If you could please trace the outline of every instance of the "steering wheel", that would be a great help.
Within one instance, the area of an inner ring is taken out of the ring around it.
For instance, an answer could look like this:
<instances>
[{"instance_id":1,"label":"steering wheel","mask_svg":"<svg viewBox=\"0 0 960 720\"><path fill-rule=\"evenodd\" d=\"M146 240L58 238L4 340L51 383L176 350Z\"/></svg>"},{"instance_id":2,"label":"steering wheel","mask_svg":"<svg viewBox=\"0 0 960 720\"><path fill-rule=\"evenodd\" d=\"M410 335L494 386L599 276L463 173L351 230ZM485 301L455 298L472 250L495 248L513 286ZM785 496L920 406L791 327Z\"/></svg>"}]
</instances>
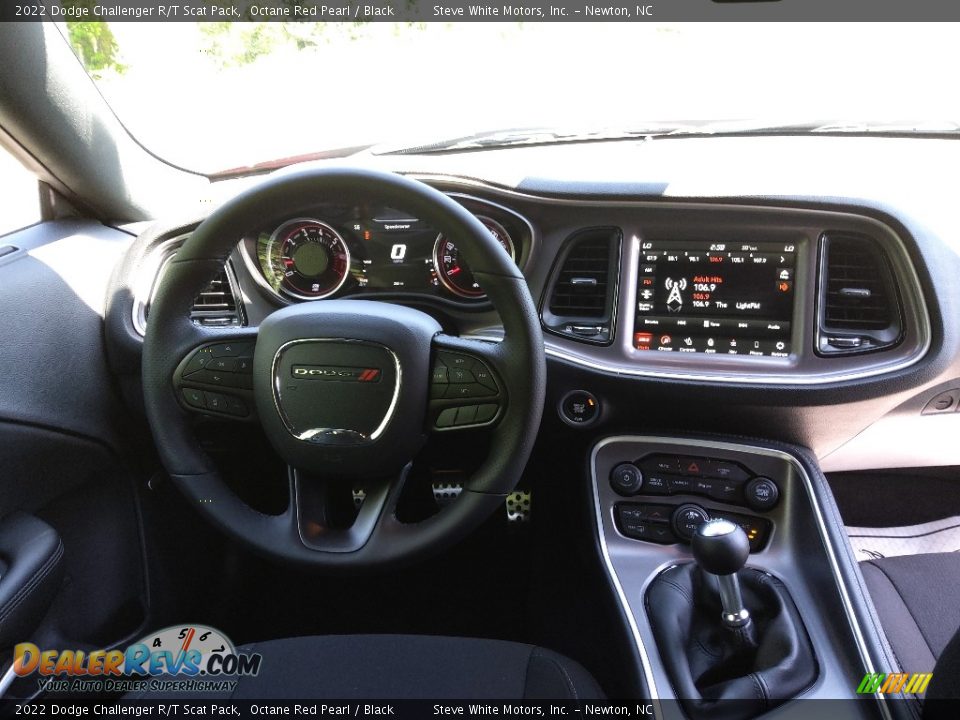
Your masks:
<instances>
[{"instance_id":1,"label":"steering wheel","mask_svg":"<svg viewBox=\"0 0 960 720\"><path fill-rule=\"evenodd\" d=\"M471 213L444 194L420 182L399 175L364 169L311 168L275 175L224 204L200 224L168 264L152 302L141 362L146 410L159 455L172 480L201 513L239 541L274 559L317 568L370 568L411 560L456 542L486 519L515 487L530 455L542 414L545 383L543 340L535 305L522 274L493 236ZM369 300L327 300L297 304L273 312L257 329L202 327L189 319L193 299L220 271L241 236L265 217L291 216L322 200L356 202L359 197L406 210L458 241L458 247L501 318L505 334L501 343L478 341L444 334L435 318L410 307ZM268 515L251 508L228 487L212 460L201 448L189 419L203 393L190 387L191 373L208 363L222 363L225 358L235 372L252 372L231 395L241 403L246 394L269 441L289 466L289 503L283 515ZM397 501L413 459L431 432L452 430L481 421L492 426L490 452L454 502L426 520L404 524L396 516ZM361 484L366 495L351 527L339 528L327 522L326 489L347 482ZM465 371L475 383L456 386Z\"/></svg>"}]
</instances>

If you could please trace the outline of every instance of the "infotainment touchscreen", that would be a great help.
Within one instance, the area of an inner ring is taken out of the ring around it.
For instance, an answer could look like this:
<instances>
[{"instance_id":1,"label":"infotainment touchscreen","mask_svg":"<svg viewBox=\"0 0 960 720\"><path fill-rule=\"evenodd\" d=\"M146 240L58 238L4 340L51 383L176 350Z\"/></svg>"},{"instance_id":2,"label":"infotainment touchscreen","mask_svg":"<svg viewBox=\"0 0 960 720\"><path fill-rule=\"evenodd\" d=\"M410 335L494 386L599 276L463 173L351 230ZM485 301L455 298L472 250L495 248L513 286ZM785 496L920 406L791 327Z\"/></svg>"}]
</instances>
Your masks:
<instances>
[{"instance_id":1,"label":"infotainment touchscreen","mask_svg":"<svg viewBox=\"0 0 960 720\"><path fill-rule=\"evenodd\" d=\"M779 357L790 355L795 279L796 245L774 242L746 242L646 241L642 246L638 271L633 345L638 350L667 352Z\"/></svg>"}]
</instances>

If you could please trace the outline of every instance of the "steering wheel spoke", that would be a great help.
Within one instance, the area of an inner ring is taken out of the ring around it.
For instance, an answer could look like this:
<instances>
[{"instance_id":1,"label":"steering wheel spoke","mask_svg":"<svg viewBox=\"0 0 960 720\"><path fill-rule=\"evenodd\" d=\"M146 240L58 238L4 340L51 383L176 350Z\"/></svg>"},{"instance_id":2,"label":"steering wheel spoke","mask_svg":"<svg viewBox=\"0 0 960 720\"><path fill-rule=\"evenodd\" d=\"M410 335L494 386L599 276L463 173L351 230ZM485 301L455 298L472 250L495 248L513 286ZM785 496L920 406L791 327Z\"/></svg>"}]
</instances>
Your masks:
<instances>
[{"instance_id":1,"label":"steering wheel spoke","mask_svg":"<svg viewBox=\"0 0 960 720\"><path fill-rule=\"evenodd\" d=\"M204 342L185 355L175 371L174 379L178 400L183 408L189 411L231 420L254 420L256 415L253 393L253 359L257 336L248 330L235 330L216 335L217 340Z\"/></svg>"},{"instance_id":2,"label":"steering wheel spoke","mask_svg":"<svg viewBox=\"0 0 960 720\"><path fill-rule=\"evenodd\" d=\"M432 429L439 432L453 431L495 425L498 421L506 404L505 385L495 369L502 359L502 348L496 343L467 339L441 334L433 339L433 361L431 378L428 420Z\"/></svg>"},{"instance_id":3,"label":"steering wheel spoke","mask_svg":"<svg viewBox=\"0 0 960 720\"><path fill-rule=\"evenodd\" d=\"M391 523L398 498L410 468L407 464L396 478L367 479L352 487L340 480L315 477L291 467L289 471L291 515L303 544L309 549L322 552L345 553L354 552L365 546L379 526Z\"/></svg>"}]
</instances>

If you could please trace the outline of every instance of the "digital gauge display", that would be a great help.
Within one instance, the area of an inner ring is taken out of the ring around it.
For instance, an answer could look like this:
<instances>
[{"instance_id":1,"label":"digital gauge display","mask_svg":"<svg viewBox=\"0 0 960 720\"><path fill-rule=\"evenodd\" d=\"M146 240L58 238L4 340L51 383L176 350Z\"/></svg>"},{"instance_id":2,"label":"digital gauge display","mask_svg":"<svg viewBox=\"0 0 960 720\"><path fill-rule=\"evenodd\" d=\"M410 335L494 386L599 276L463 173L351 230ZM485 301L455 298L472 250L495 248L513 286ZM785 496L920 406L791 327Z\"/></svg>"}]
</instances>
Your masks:
<instances>
[{"instance_id":1,"label":"digital gauge display","mask_svg":"<svg viewBox=\"0 0 960 720\"><path fill-rule=\"evenodd\" d=\"M633 345L636 350L665 352L784 357L790 355L795 283L796 245L791 243L763 242L752 243L670 242L649 241L642 244L637 280Z\"/></svg>"},{"instance_id":2,"label":"digital gauge display","mask_svg":"<svg viewBox=\"0 0 960 720\"><path fill-rule=\"evenodd\" d=\"M331 207L324 213L287 221L260 232L256 239L256 256L263 279L273 292L292 299L312 300L355 294L400 294L413 293L462 301L483 301L486 296L460 252L461 239L448 236L408 213L387 207ZM511 257L517 260L518 250L505 225L498 221L478 214L477 218Z\"/></svg>"}]
</instances>

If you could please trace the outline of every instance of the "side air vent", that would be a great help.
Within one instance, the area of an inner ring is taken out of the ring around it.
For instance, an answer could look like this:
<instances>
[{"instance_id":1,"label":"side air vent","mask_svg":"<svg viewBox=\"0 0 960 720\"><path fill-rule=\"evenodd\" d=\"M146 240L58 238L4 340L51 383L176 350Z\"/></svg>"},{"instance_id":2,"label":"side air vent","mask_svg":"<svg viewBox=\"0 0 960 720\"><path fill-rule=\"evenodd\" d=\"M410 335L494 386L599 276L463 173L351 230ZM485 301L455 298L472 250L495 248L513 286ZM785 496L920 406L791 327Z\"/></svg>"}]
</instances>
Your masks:
<instances>
[{"instance_id":1,"label":"side air vent","mask_svg":"<svg viewBox=\"0 0 960 720\"><path fill-rule=\"evenodd\" d=\"M227 271L226 266L195 299L191 313L191 319L199 324L209 326L235 326L241 324L241 319L238 311L236 298Z\"/></svg>"},{"instance_id":2,"label":"side air vent","mask_svg":"<svg viewBox=\"0 0 960 720\"><path fill-rule=\"evenodd\" d=\"M825 355L847 354L883 349L897 344L903 335L899 297L887 255L881 246L870 237L846 233L828 233L821 236L820 267L818 353Z\"/></svg>"},{"instance_id":3,"label":"side air vent","mask_svg":"<svg viewBox=\"0 0 960 720\"><path fill-rule=\"evenodd\" d=\"M611 228L596 228L580 231L567 240L554 268L548 288L547 301L540 312L546 330L585 342L608 345L612 340L615 314L621 239L620 229Z\"/></svg>"},{"instance_id":4,"label":"side air vent","mask_svg":"<svg viewBox=\"0 0 960 720\"><path fill-rule=\"evenodd\" d=\"M214 327L241 326L246 324L243 305L238 300L237 286L229 262L224 268L196 297L191 308L190 317L197 324ZM133 326L140 335L145 335L150 305L159 283L160 278L177 251L169 250L155 253L155 258L145 264L140 282L137 287L133 308Z\"/></svg>"}]
</instances>

